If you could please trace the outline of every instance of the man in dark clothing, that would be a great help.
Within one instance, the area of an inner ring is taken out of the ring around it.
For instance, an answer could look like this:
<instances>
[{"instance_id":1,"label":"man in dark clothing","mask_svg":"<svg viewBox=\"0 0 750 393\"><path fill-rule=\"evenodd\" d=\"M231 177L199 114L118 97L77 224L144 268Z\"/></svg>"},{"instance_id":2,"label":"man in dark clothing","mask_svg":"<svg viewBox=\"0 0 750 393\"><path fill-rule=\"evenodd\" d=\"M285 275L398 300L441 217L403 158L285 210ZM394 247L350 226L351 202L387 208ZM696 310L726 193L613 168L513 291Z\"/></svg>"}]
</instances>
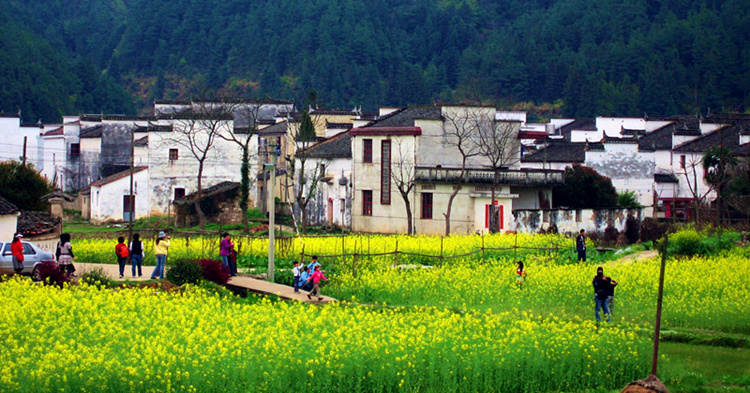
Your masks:
<instances>
[{"instance_id":1,"label":"man in dark clothing","mask_svg":"<svg viewBox=\"0 0 750 393\"><path fill-rule=\"evenodd\" d=\"M581 262L585 262L586 260L586 243L585 230L581 228L579 236L577 236L576 241L576 245L578 256L578 261Z\"/></svg>"},{"instance_id":2,"label":"man in dark clothing","mask_svg":"<svg viewBox=\"0 0 750 393\"><path fill-rule=\"evenodd\" d=\"M608 297L611 285L609 278L603 275L603 271L602 267L598 267L597 274L593 279L592 283L595 291L595 315L597 323L601 321L600 314L600 308L603 309L607 322L610 322L608 303Z\"/></svg>"}]
</instances>

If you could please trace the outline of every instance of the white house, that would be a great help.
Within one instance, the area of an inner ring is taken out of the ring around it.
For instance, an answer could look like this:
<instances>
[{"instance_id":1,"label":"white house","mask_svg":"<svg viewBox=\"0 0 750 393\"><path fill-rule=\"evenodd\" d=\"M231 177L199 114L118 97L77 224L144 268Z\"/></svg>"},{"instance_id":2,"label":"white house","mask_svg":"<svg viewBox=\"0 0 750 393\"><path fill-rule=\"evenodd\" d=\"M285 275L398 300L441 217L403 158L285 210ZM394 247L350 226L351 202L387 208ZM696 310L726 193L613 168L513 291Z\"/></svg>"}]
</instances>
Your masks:
<instances>
[{"instance_id":1,"label":"white house","mask_svg":"<svg viewBox=\"0 0 750 393\"><path fill-rule=\"evenodd\" d=\"M562 173L558 171L519 169L520 148L519 137L521 122L517 119L496 120L496 109L488 107L443 106L411 107L391 112L366 126L352 129L352 230L365 232L406 233L409 227L408 210L412 213L411 224L415 232L421 234L440 234L446 231L446 214L451 195L456 192L450 211L450 233L488 232L493 221L497 220L496 230L510 230L513 209L550 207L552 185L562 181ZM492 191L495 175L487 158L476 154L469 158L461 181L463 156L457 146L474 155L479 149L480 133L491 134L500 132L509 134L503 145L497 149L504 153L504 160L498 169L494 205L492 199Z\"/></svg>"},{"instance_id":2,"label":"white house","mask_svg":"<svg viewBox=\"0 0 750 393\"><path fill-rule=\"evenodd\" d=\"M149 186L149 167L134 167L133 174L133 194L130 193L131 170L123 171L91 183L90 218L93 223L101 223L113 221L130 221L130 211L135 211L134 220L149 216L149 203L151 190Z\"/></svg>"}]
</instances>

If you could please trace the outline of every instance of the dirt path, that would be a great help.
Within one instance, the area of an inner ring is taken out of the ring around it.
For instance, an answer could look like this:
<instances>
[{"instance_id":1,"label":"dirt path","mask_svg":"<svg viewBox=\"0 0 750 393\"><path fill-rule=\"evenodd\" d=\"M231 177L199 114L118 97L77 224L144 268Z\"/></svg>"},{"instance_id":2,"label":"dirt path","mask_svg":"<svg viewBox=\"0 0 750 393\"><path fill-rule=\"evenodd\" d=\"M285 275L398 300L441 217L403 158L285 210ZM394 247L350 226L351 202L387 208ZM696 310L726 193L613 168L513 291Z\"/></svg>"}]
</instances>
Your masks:
<instances>
[{"instance_id":1,"label":"dirt path","mask_svg":"<svg viewBox=\"0 0 750 393\"><path fill-rule=\"evenodd\" d=\"M606 263L605 266L624 265L630 264L637 261L642 261L653 258L659 255L657 250L647 250L624 256L617 260Z\"/></svg>"}]
</instances>

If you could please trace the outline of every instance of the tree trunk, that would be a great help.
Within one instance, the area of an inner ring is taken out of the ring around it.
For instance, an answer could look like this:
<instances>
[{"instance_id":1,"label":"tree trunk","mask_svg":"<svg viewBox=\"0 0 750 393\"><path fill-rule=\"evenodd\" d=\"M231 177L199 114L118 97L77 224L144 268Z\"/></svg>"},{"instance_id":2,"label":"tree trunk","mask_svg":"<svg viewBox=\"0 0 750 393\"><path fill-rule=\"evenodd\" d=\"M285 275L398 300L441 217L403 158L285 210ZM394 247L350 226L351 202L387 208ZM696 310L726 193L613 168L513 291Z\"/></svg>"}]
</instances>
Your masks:
<instances>
[{"instance_id":1,"label":"tree trunk","mask_svg":"<svg viewBox=\"0 0 750 393\"><path fill-rule=\"evenodd\" d=\"M201 230L205 230L205 217L203 212L200 206L200 202L202 194L202 175L204 167L203 166L203 161L199 162L199 167L197 181L197 189L196 198L194 204L195 209L199 219L199 225Z\"/></svg>"},{"instance_id":2,"label":"tree trunk","mask_svg":"<svg viewBox=\"0 0 750 393\"><path fill-rule=\"evenodd\" d=\"M308 233L306 232L307 226L307 211L306 209L307 205L307 201L306 199L304 204L301 203L299 204L301 212L301 223L302 233L306 235Z\"/></svg>"},{"instance_id":3,"label":"tree trunk","mask_svg":"<svg viewBox=\"0 0 750 393\"><path fill-rule=\"evenodd\" d=\"M240 209L242 213L242 221L245 233L249 233L249 225L247 217L247 213L249 197L250 180L249 177L249 154L247 145L243 145L242 148L241 182L240 203Z\"/></svg>"},{"instance_id":4,"label":"tree trunk","mask_svg":"<svg viewBox=\"0 0 750 393\"><path fill-rule=\"evenodd\" d=\"M450 196L449 199L446 213L444 213L444 216L446 220L446 223L445 236L449 236L450 234L451 229L450 218L451 214L452 204L460 189L460 183L456 187L456 188Z\"/></svg>"},{"instance_id":5,"label":"tree trunk","mask_svg":"<svg viewBox=\"0 0 750 393\"><path fill-rule=\"evenodd\" d=\"M415 231L413 227L413 215L410 204L408 196L408 193L400 192L402 198L405 204L407 217L407 234L410 235L414 235Z\"/></svg>"}]
</instances>

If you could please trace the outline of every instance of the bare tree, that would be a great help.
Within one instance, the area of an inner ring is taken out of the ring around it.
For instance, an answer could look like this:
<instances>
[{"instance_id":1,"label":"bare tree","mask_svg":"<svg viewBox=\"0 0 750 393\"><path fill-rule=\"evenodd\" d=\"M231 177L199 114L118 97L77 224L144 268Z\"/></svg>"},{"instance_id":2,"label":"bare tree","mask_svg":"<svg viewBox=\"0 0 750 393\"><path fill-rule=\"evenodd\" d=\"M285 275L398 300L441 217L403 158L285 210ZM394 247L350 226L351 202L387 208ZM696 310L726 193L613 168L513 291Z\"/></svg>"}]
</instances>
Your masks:
<instances>
[{"instance_id":1,"label":"bare tree","mask_svg":"<svg viewBox=\"0 0 750 393\"><path fill-rule=\"evenodd\" d=\"M683 173L689 190L693 198L693 202L695 213L695 221L700 223L700 210L701 206L705 201L708 196L715 188L714 184L707 183L707 186L704 190L701 186L703 182L703 176L698 177L698 172L702 165L702 156L697 154L691 154L690 157L683 162L681 162Z\"/></svg>"},{"instance_id":2,"label":"bare tree","mask_svg":"<svg viewBox=\"0 0 750 393\"><path fill-rule=\"evenodd\" d=\"M476 120L476 114L473 110L465 108L459 108L461 109L443 112L443 131L446 145L455 149L460 153L461 165L459 173L454 183L454 189L449 198L445 215L446 223L446 236L450 235L451 226L450 221L452 206L453 202L465 180L468 171L467 166L471 158L477 156L479 153L477 145L473 140L478 133L478 123Z\"/></svg>"},{"instance_id":3,"label":"bare tree","mask_svg":"<svg viewBox=\"0 0 750 393\"><path fill-rule=\"evenodd\" d=\"M476 136L473 140L476 146L479 156L484 158L488 163L489 168L493 171L493 180L491 188L491 213L492 217L496 217L496 212L497 208L495 204L496 190L500 171L508 168L516 164L520 161L520 141L518 138L518 133L520 129L520 123L503 119L495 119L494 114L476 113L473 120L477 123L476 130ZM490 229L494 231L497 226L491 226Z\"/></svg>"},{"instance_id":4,"label":"bare tree","mask_svg":"<svg viewBox=\"0 0 750 393\"><path fill-rule=\"evenodd\" d=\"M234 109L235 118L242 117L247 124L239 128L236 121L232 130L226 129L219 133L218 136L227 141L237 144L242 153L241 164L240 208L242 212L242 221L245 232L249 232L249 223L247 217L247 212L249 205L249 196L251 183L250 172L250 159L256 154L251 149L251 143L258 131L258 122L260 110L262 103L250 104L240 105Z\"/></svg>"},{"instance_id":5,"label":"bare tree","mask_svg":"<svg viewBox=\"0 0 750 393\"><path fill-rule=\"evenodd\" d=\"M175 122L172 134L164 139L162 144L172 144L184 147L198 163L197 184L197 190L194 202L194 207L198 215L200 228L205 229L205 215L200 206L203 191L202 182L205 165L211 151L215 150L215 144L219 135L224 134L232 127L233 113L230 105L220 103L205 102L194 102L191 108L174 115Z\"/></svg>"},{"instance_id":6,"label":"bare tree","mask_svg":"<svg viewBox=\"0 0 750 393\"><path fill-rule=\"evenodd\" d=\"M410 195L415 186L415 171L416 161L414 144L401 139L395 139L395 154L391 154L393 161L389 176L395 185L405 205L407 220L407 234L412 235L416 233L413 224L413 213L411 208Z\"/></svg>"},{"instance_id":7,"label":"bare tree","mask_svg":"<svg viewBox=\"0 0 750 393\"><path fill-rule=\"evenodd\" d=\"M301 212L301 222L302 232L306 234L307 226L307 207L310 201L316 193L320 181L325 177L328 164L328 160L319 160L310 158L307 151L309 147L316 143L315 122L307 111L303 112L301 121L298 126L292 127L290 123L289 132L290 136L296 148L294 155L288 155L284 158L287 162L288 175L292 180L295 200ZM307 165L308 161L315 163L312 169Z\"/></svg>"}]
</instances>

